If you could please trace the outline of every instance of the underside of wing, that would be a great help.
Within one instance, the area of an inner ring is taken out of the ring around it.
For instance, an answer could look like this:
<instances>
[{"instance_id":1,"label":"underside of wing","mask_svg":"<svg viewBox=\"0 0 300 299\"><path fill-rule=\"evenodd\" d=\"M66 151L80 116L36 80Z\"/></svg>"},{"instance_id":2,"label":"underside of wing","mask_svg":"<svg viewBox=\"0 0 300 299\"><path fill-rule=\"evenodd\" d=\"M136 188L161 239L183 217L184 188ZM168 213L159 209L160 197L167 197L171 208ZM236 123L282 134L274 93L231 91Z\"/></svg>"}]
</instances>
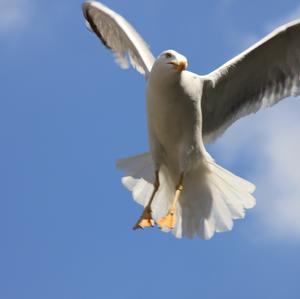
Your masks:
<instances>
[{"instance_id":1,"label":"underside of wing","mask_svg":"<svg viewBox=\"0 0 300 299\"><path fill-rule=\"evenodd\" d=\"M114 53L116 58L116 62L123 68L129 68L129 63L136 69L147 77L150 72L155 59L148 47L141 37L129 23L121 16L99 2L89 1L82 4L83 13L88 25L89 29L97 35L104 45Z\"/></svg>"},{"instance_id":2,"label":"underside of wing","mask_svg":"<svg viewBox=\"0 0 300 299\"><path fill-rule=\"evenodd\" d=\"M289 96L298 95L300 90L300 21L298 20L280 27L251 47L216 70L204 77L204 85L202 103L203 125L203 136L206 143L212 141L222 134L230 125L238 119L244 116L257 111L262 108L274 105L282 99Z\"/></svg>"}]
</instances>

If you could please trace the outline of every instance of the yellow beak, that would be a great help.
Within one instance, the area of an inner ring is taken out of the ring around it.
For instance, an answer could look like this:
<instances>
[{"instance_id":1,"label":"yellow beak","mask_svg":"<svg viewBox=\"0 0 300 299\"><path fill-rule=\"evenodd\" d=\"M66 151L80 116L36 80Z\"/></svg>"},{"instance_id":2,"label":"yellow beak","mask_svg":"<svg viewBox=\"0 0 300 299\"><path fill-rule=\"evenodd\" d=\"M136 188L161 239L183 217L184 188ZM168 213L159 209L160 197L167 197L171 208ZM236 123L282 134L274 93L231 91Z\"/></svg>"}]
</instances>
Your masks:
<instances>
[{"instance_id":1,"label":"yellow beak","mask_svg":"<svg viewBox=\"0 0 300 299\"><path fill-rule=\"evenodd\" d=\"M176 69L179 71L182 71L186 69L188 64L187 63L186 61L179 61L181 62L176 63L178 62L170 62L167 64L172 64L175 68Z\"/></svg>"}]
</instances>

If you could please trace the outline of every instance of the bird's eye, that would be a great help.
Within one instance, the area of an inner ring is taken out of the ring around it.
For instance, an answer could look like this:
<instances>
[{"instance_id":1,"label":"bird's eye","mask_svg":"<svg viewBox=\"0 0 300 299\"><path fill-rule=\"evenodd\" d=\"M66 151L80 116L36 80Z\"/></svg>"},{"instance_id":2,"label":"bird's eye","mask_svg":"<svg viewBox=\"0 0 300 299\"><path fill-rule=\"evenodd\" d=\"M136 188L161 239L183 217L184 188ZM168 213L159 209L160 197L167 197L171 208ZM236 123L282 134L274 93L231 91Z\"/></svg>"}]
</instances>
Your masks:
<instances>
[{"instance_id":1,"label":"bird's eye","mask_svg":"<svg viewBox=\"0 0 300 299\"><path fill-rule=\"evenodd\" d=\"M167 59L172 57L172 54L168 52L164 54L166 55L165 56Z\"/></svg>"}]
</instances>

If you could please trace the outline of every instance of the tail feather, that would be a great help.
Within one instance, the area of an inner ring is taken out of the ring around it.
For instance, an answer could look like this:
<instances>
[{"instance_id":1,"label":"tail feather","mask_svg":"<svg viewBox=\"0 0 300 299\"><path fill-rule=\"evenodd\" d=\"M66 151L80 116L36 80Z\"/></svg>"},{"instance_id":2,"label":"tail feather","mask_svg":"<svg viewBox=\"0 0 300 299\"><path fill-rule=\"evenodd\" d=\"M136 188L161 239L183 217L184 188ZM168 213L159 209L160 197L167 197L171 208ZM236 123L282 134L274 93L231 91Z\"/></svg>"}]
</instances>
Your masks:
<instances>
[{"instance_id":1,"label":"tail feather","mask_svg":"<svg viewBox=\"0 0 300 299\"><path fill-rule=\"evenodd\" d=\"M117 168L124 171L127 175L122 178L123 185L132 192L134 200L140 204L144 206L146 205L148 200L151 195L153 189L154 175L154 166L151 155L149 153L145 153L139 155L123 159L118 160L116 163Z\"/></svg>"},{"instance_id":2,"label":"tail feather","mask_svg":"<svg viewBox=\"0 0 300 299\"><path fill-rule=\"evenodd\" d=\"M212 161L208 162L208 171L203 174L203 170L196 170L188 174L185 180L185 191L180 199L180 204L182 208L182 223L181 227L176 227L174 232L177 237L185 236L192 237L196 235L204 239L209 239L213 236L215 232L224 232L232 229L234 219L244 218L246 209L252 208L255 204L255 200L251 193L256 189L254 185L224 169Z\"/></svg>"},{"instance_id":3,"label":"tail feather","mask_svg":"<svg viewBox=\"0 0 300 299\"><path fill-rule=\"evenodd\" d=\"M176 224L173 230L174 235L179 238L183 236L191 238L198 236L204 239L209 239L213 236L215 232L224 232L232 229L234 219L244 218L246 209L252 208L255 204L255 199L251 194L255 190L255 186L249 182L235 175L216 164L213 160L208 160L205 169L196 169L186 174L184 181L184 189L179 200L176 213ZM153 190L154 172L154 166L150 153L140 155L117 161L117 167L125 171L127 175L122 178L122 182L132 193L135 200L141 205L146 206ZM170 176L166 167L160 168L160 187L152 204L153 218L156 220L165 215L169 208L175 191L173 182L170 181Z\"/></svg>"}]
</instances>

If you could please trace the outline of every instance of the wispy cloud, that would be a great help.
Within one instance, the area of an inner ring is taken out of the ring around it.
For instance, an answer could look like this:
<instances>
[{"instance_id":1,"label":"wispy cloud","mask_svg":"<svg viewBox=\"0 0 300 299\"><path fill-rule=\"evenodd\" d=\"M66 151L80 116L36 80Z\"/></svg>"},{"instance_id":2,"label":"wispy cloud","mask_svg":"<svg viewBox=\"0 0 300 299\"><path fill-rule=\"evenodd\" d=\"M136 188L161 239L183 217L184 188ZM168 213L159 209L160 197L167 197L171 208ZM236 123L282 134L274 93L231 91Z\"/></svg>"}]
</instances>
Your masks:
<instances>
[{"instance_id":1,"label":"wispy cloud","mask_svg":"<svg viewBox=\"0 0 300 299\"><path fill-rule=\"evenodd\" d=\"M299 118L300 112L300 97L295 100L287 99L291 103L286 103L277 107L272 113L268 114L267 122L263 128L266 138L265 142L261 144L267 167L265 173L257 173L257 178L262 182L266 182L261 187L258 194L261 198L260 213L260 219L265 224L269 234L276 238L289 237L300 239L300 173L299 169L300 165L300 122Z\"/></svg>"},{"instance_id":2,"label":"wispy cloud","mask_svg":"<svg viewBox=\"0 0 300 299\"><path fill-rule=\"evenodd\" d=\"M285 239L300 240L300 165L300 98L287 99L270 109L267 109L256 114L238 121L216 144L217 156L227 163L231 169L235 167L239 168L241 164L247 164L247 168L238 174L245 177L257 185L255 196L257 199L257 205L252 212L256 218L255 225L257 230L261 231L264 240L266 236L278 239ZM244 159L248 159L247 163L245 163Z\"/></svg>"},{"instance_id":3,"label":"wispy cloud","mask_svg":"<svg viewBox=\"0 0 300 299\"><path fill-rule=\"evenodd\" d=\"M0 0L0 34L9 34L13 32L21 29L25 27L29 22L32 11L32 4L33 0Z\"/></svg>"},{"instance_id":4,"label":"wispy cloud","mask_svg":"<svg viewBox=\"0 0 300 299\"><path fill-rule=\"evenodd\" d=\"M280 240L285 239L300 241L300 136L300 98L295 99L287 99L271 108L260 112L247 118L241 120L234 125L217 144L218 155L225 161L230 161L231 166L240 165L242 160L249 157L254 164L249 163L251 166L251 173L249 173L247 179L249 179L257 185L257 189L255 196L257 199L257 205L253 212L256 217L256 225L259 225L259 230L262 238L270 237L275 238ZM264 30L266 34L281 25L300 17L300 6L290 14L275 21L266 23ZM242 34L238 44L243 48L249 46L263 37L252 33L250 34Z\"/></svg>"}]
</instances>

